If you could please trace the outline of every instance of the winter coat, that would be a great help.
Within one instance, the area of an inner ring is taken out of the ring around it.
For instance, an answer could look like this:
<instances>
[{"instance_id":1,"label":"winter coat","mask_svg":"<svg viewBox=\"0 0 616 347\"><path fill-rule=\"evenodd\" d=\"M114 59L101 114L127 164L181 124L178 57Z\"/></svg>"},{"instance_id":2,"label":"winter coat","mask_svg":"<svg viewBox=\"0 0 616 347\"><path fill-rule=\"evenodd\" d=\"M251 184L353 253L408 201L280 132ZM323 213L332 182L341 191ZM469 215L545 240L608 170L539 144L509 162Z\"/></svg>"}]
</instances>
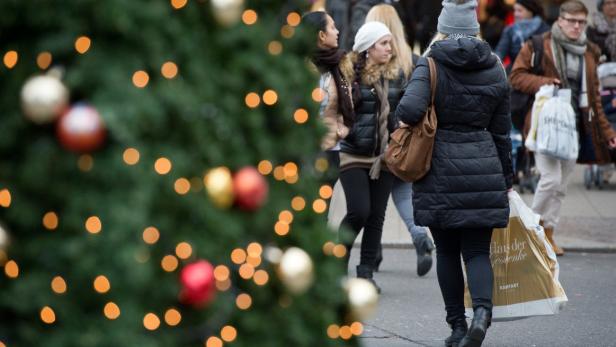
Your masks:
<instances>
[{"instance_id":1,"label":"winter coat","mask_svg":"<svg viewBox=\"0 0 616 347\"><path fill-rule=\"evenodd\" d=\"M605 164L611 162L607 142L616 136L616 132L606 118L601 103L599 81L596 73L600 50L595 44L588 42L588 47L584 56L586 65L587 87L588 102L591 108L589 112L582 117L584 129L590 129L590 138L594 152L594 163ZM533 53L532 44L527 42L523 46L514 64L510 78L512 86L519 91L533 95L545 84L552 84L555 78L561 79L555 66L551 44L551 33L544 33L542 66L543 76L531 74L531 60ZM526 117L525 132L526 134L530 126L530 110ZM587 163L588 159L580 157L578 163ZM586 137L584 133L578 129L581 140Z\"/></svg>"},{"instance_id":2,"label":"winter coat","mask_svg":"<svg viewBox=\"0 0 616 347\"><path fill-rule=\"evenodd\" d=\"M380 102L372 84L379 83L382 78L389 80L389 88L388 97L390 108L390 113L388 117L388 128L390 135L397 127L399 121L395 117L395 111L402 95L407 84L407 80L402 71L398 69L392 64L386 64L385 66L372 68L364 73L359 87L361 95L360 100L355 106L355 121L348 134L341 143L341 152L368 157L373 157L378 155L380 151L380 141L378 134L378 124L377 115L380 108ZM353 76L352 67L346 66L341 67L345 76ZM354 77L349 77L348 81L354 80Z\"/></svg>"},{"instance_id":3,"label":"winter coat","mask_svg":"<svg viewBox=\"0 0 616 347\"><path fill-rule=\"evenodd\" d=\"M324 92L324 97L321 103L320 112L321 119L327 128L327 132L324 136L321 143L321 148L324 150L329 150L336 149L338 142L347 136L349 130L344 124L342 115L338 109L339 100L336 85L333 77L331 73L327 72L327 73L322 74L320 81L320 87ZM349 86L349 91L351 90L351 86Z\"/></svg>"},{"instance_id":4,"label":"winter coat","mask_svg":"<svg viewBox=\"0 0 616 347\"><path fill-rule=\"evenodd\" d=\"M437 117L437 130L430 170L423 178L413 184L413 201L416 224L439 229L488 228L504 227L508 224L509 212L507 190L512 184L511 142L509 136L511 121L509 113L509 88L504 69L496 56L491 51L489 44L478 39L462 38L463 39L438 41L431 48L430 55L435 61L437 68L437 84L434 104ZM421 58L396 112L396 116L402 121L412 125L421 121L430 102L430 75L427 59Z\"/></svg>"}]
</instances>

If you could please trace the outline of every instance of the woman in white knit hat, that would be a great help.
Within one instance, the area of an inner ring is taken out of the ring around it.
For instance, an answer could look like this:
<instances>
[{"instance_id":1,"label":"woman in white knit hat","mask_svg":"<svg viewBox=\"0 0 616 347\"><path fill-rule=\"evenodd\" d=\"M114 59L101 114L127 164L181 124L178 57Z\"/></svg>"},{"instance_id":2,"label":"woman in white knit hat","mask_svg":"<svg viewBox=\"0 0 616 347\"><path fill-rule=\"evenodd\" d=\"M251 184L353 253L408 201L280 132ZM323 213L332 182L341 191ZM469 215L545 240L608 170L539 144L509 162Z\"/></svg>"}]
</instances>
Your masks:
<instances>
[{"instance_id":1,"label":"woman in white knit hat","mask_svg":"<svg viewBox=\"0 0 616 347\"><path fill-rule=\"evenodd\" d=\"M376 258L381 237L387 201L392 187L394 177L387 169L381 159L388 144L390 134L399 124L393 115L407 82L403 71L397 65L392 63L392 34L385 24L378 22L367 22L359 29L355 37L355 43L347 61L342 66L343 72L352 83L353 99L355 114L355 121L346 138L341 142L340 155L340 180L346 197L347 211L341 226L341 239L347 248L347 265L353 243L360 230L364 230L362 239L360 263L357 267L357 276L371 280L376 285L373 278ZM350 237L345 231L351 231Z\"/></svg>"},{"instance_id":2,"label":"woman in white knit hat","mask_svg":"<svg viewBox=\"0 0 616 347\"><path fill-rule=\"evenodd\" d=\"M429 227L436 244L437 275L447 314L446 320L452 326L452 335L446 339L446 346L480 346L491 322L492 310L493 272L489 256L493 229L507 226L509 217L508 190L512 185L511 143L509 133L511 125L509 87L503 66L492 52L488 43L478 38L479 28L476 11L477 1L445 0L438 21L438 33L427 54L435 63L437 72L434 105L438 122L430 171L420 180L413 184L413 201L416 224ZM414 125L423 118L431 99L430 76L427 58L421 58L396 112L402 122ZM464 261L474 314L471 326L467 327L464 303L464 279L461 255Z\"/></svg>"}]
</instances>

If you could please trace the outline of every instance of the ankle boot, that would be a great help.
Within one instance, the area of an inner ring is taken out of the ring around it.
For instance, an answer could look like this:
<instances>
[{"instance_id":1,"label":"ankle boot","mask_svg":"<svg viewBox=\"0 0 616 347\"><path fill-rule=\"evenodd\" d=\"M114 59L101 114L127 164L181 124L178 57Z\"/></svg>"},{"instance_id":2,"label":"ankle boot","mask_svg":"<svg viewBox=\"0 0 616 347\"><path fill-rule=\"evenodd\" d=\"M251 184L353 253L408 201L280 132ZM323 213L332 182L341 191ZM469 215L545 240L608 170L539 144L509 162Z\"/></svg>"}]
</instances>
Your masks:
<instances>
[{"instance_id":1,"label":"ankle boot","mask_svg":"<svg viewBox=\"0 0 616 347\"><path fill-rule=\"evenodd\" d=\"M435 247L431 239L426 235L422 236L424 237L418 238L414 242L416 250L417 256L417 273L419 277L426 275L430 270L432 266L433 260L431 254Z\"/></svg>"},{"instance_id":2,"label":"ankle boot","mask_svg":"<svg viewBox=\"0 0 616 347\"><path fill-rule=\"evenodd\" d=\"M484 339L488 328L491 324L491 318L492 314L491 311L481 306L475 309L473 319L467 333L464 337L459 343L458 347L480 347Z\"/></svg>"},{"instance_id":3,"label":"ankle boot","mask_svg":"<svg viewBox=\"0 0 616 347\"><path fill-rule=\"evenodd\" d=\"M363 265L361 264L356 267L357 275L358 278L362 278L366 279L372 283L375 287L376 288L378 293L380 294L382 289L378 286L373 278L374 267L371 265Z\"/></svg>"},{"instance_id":4,"label":"ankle boot","mask_svg":"<svg viewBox=\"0 0 616 347\"><path fill-rule=\"evenodd\" d=\"M378 249L375 263L374 271L377 272L379 271L380 265L382 263L383 259L383 249L382 244L380 244Z\"/></svg>"},{"instance_id":5,"label":"ankle boot","mask_svg":"<svg viewBox=\"0 0 616 347\"><path fill-rule=\"evenodd\" d=\"M564 250L556 244L553 237L554 231L554 230L555 229L546 227L544 228L545 234L554 251L557 256L563 256L564 254Z\"/></svg>"},{"instance_id":6,"label":"ankle boot","mask_svg":"<svg viewBox=\"0 0 616 347\"><path fill-rule=\"evenodd\" d=\"M466 334L468 330L466 319L462 318L455 321L451 326L452 332L450 336L445 340L445 347L458 347L460 342Z\"/></svg>"}]
</instances>

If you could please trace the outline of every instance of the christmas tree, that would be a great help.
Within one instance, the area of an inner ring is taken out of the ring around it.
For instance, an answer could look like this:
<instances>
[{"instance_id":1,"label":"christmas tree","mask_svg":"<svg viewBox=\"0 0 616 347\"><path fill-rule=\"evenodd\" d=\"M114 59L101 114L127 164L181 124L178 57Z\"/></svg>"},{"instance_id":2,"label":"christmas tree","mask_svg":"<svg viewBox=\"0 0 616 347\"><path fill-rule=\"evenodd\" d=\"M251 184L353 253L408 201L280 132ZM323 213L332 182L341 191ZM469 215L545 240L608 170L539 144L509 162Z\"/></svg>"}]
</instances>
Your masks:
<instances>
[{"instance_id":1,"label":"christmas tree","mask_svg":"<svg viewBox=\"0 0 616 347\"><path fill-rule=\"evenodd\" d=\"M375 304L371 289L352 281L342 288L344 248L326 226L325 214L332 187L320 185L319 176L327 167L316 155L323 130L317 116L320 95L315 72L309 70L305 57L310 44L297 25L309 1L253 0L165 0L143 1L109 0L5 0L0 3L0 108L0 295L0 346L292 346L332 346L355 345L363 327L358 321Z\"/></svg>"}]
</instances>

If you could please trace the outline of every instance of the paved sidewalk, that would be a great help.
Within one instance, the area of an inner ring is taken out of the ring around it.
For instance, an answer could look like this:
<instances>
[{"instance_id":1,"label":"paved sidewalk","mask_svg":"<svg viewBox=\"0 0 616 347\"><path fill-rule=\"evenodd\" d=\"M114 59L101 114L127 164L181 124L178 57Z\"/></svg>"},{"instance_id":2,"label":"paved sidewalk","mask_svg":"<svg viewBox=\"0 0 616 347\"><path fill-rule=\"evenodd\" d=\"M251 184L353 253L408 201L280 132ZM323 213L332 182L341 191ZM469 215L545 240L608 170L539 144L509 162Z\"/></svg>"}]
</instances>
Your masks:
<instances>
[{"instance_id":1,"label":"paved sidewalk","mask_svg":"<svg viewBox=\"0 0 616 347\"><path fill-rule=\"evenodd\" d=\"M601 347L616 346L614 330L614 307L616 307L616 297L613 293L616 286L616 254L580 253L569 253L559 258L560 278L569 300L562 312L554 316L535 317L508 322L493 323L484 342L484 347L497 346L509 347L530 346ZM414 250L406 249L385 249L381 272L375 274L375 279L382 288L376 315L364 323L364 332L359 340L363 347L442 346L445 338L451 333L444 319L445 315L444 307L434 267L425 277L418 278L415 270L416 259ZM354 247L350 263L352 268L358 261L359 249ZM354 269L348 273L354 277Z\"/></svg>"},{"instance_id":2,"label":"paved sidewalk","mask_svg":"<svg viewBox=\"0 0 616 347\"><path fill-rule=\"evenodd\" d=\"M612 178L611 184L602 190L592 189L587 191L583 183L583 176L584 166L578 164L570 180L569 190L562 207L562 215L559 227L555 233L556 240L565 250L572 251L601 252L616 252L616 176ZM382 241L387 247L405 248L412 247L411 238L394 205L390 198L387 210ZM330 223L336 230L346 211L345 201L341 186L338 181L335 188L330 209ZM532 201L532 194L527 193L522 195L523 199L530 205Z\"/></svg>"}]
</instances>

